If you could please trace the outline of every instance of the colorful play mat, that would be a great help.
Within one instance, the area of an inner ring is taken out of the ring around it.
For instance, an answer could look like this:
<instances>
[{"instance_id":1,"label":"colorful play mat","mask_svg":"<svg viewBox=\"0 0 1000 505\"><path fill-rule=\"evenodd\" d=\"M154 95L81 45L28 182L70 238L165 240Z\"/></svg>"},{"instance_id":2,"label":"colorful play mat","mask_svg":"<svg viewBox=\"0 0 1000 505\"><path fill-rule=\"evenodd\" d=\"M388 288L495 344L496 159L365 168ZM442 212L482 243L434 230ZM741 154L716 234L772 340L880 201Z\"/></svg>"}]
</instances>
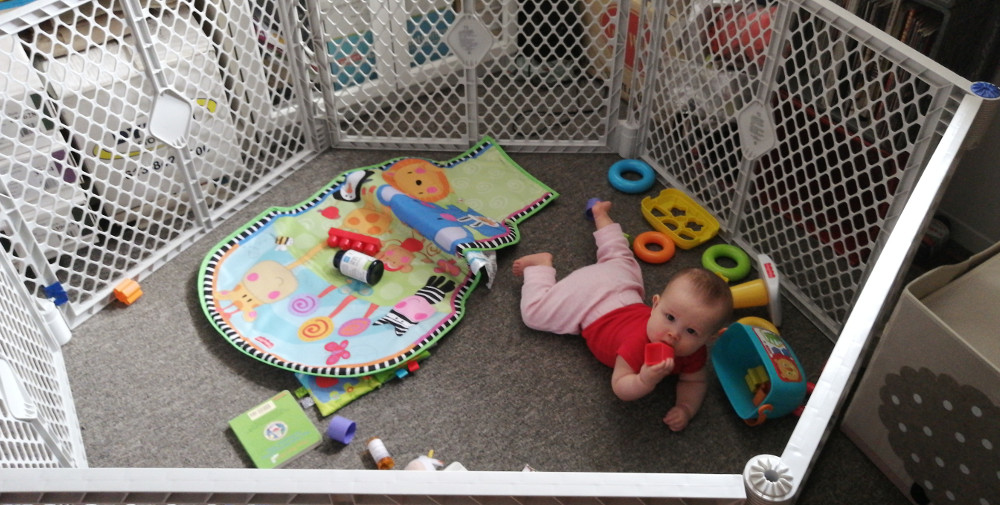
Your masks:
<instances>
[{"instance_id":1,"label":"colorful play mat","mask_svg":"<svg viewBox=\"0 0 1000 505\"><path fill-rule=\"evenodd\" d=\"M438 162L420 158L399 158L345 172L298 207L268 209L213 248L200 266L200 296L203 310L217 330L240 351L269 364L303 374L337 377L364 376L396 367L433 345L464 316L464 301L482 277L495 275L496 263L493 251L519 241L516 224L544 207L558 195L517 165L492 139L487 138L452 161ZM377 238L382 248L370 255L384 263L384 274L374 285L349 277L333 266L333 259L339 248L329 246L330 229Z\"/></svg>"}]
</instances>

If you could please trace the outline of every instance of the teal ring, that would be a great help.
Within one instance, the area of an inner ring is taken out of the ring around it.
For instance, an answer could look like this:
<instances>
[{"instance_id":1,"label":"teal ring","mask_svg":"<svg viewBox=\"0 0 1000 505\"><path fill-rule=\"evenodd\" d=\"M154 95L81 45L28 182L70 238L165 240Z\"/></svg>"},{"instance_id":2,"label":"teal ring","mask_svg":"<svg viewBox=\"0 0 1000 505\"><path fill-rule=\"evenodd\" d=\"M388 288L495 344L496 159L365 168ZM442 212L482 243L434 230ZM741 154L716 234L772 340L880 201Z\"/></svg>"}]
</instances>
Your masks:
<instances>
[{"instance_id":1,"label":"teal ring","mask_svg":"<svg viewBox=\"0 0 1000 505\"><path fill-rule=\"evenodd\" d=\"M612 164L609 170L608 177L610 184L616 189L623 192L633 194L641 193L650 190L655 182L655 173L650 165L640 160L634 159L624 159ZM636 180L631 180L627 179L622 175L627 172L635 173L639 175L640 179Z\"/></svg>"}]
</instances>

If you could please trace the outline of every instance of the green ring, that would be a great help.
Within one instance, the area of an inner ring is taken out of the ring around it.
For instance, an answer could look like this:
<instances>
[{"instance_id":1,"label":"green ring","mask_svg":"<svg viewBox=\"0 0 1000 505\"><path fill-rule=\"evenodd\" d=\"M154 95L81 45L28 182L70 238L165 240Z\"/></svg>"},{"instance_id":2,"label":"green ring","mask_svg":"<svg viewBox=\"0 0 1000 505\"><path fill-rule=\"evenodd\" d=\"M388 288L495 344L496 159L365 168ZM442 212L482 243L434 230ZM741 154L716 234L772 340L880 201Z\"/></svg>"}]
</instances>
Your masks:
<instances>
[{"instance_id":1,"label":"green ring","mask_svg":"<svg viewBox=\"0 0 1000 505\"><path fill-rule=\"evenodd\" d=\"M735 282L741 280L749 274L751 267L751 263L749 255L739 247L727 244L718 244L708 248L704 253L702 257L702 265L707 269L726 278L729 282ZM728 268L724 267L718 263L717 259L721 257L731 259L736 263L736 267Z\"/></svg>"}]
</instances>

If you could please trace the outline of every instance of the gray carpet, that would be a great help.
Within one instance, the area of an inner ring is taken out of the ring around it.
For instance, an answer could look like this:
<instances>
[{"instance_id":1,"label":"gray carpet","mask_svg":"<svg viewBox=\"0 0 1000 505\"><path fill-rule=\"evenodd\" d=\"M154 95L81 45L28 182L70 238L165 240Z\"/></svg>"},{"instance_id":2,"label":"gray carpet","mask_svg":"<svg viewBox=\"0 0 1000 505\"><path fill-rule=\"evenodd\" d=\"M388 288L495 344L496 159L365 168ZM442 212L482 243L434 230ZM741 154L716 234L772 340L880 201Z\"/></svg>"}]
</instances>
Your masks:
<instances>
[{"instance_id":1,"label":"gray carpet","mask_svg":"<svg viewBox=\"0 0 1000 505\"><path fill-rule=\"evenodd\" d=\"M329 440L288 465L293 468L373 469L362 442L378 435L401 464L432 449L445 462L458 461L471 470L519 471L527 464L540 471L741 473L747 460L758 454L780 454L797 420L794 416L771 420L758 427L748 427L734 412L717 381L711 384L703 409L683 433L671 433L660 420L673 401L673 383L663 383L653 395L630 404L619 401L610 390L610 370L597 363L579 339L527 330L518 317L520 280L509 273L514 258L537 251L552 251L561 274L593 261L592 223L582 216L586 200L595 196L613 201L612 215L633 236L650 228L639 212L641 195L626 195L611 188L606 181L607 167L619 158L610 154L511 154L514 160L562 195L554 203L523 223L521 243L498 252L500 274L491 290L483 284L469 297L465 319L436 345L417 372L402 380L396 380L344 407L339 414L357 422L357 439L347 446ZM418 152L332 151L313 161L141 282L144 296L130 307L114 304L78 327L64 351L91 467L251 467L251 463L228 428L229 420L278 392L299 387L292 373L258 362L235 349L210 326L197 300L197 272L204 255L228 234L268 207L297 205L344 170ZM845 436L835 429L820 456L798 502L802 504L865 503L902 504L908 501ZM816 380L833 344L786 302L784 335L801 360L811 380ZM667 264L644 266L648 293L657 292L673 271L700 261L700 249L681 251ZM764 310L740 310L737 315L768 316ZM457 153L422 153L431 159L446 159ZM327 424L309 409L319 429Z\"/></svg>"}]
</instances>

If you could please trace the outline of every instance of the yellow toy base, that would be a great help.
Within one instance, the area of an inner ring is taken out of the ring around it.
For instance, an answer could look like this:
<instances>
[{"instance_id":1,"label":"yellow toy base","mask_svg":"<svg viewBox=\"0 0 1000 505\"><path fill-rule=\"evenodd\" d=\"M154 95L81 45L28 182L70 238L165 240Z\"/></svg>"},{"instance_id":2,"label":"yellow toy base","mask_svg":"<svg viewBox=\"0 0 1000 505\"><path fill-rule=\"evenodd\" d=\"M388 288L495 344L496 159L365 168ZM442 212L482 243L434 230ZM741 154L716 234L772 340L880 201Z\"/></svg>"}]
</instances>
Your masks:
<instances>
[{"instance_id":1,"label":"yellow toy base","mask_svg":"<svg viewBox=\"0 0 1000 505\"><path fill-rule=\"evenodd\" d=\"M719 232L719 222L702 207L681 191L673 188L663 189L657 197L645 197L641 203L642 213L651 226L672 238L677 246L686 250L697 246L711 239Z\"/></svg>"}]
</instances>

